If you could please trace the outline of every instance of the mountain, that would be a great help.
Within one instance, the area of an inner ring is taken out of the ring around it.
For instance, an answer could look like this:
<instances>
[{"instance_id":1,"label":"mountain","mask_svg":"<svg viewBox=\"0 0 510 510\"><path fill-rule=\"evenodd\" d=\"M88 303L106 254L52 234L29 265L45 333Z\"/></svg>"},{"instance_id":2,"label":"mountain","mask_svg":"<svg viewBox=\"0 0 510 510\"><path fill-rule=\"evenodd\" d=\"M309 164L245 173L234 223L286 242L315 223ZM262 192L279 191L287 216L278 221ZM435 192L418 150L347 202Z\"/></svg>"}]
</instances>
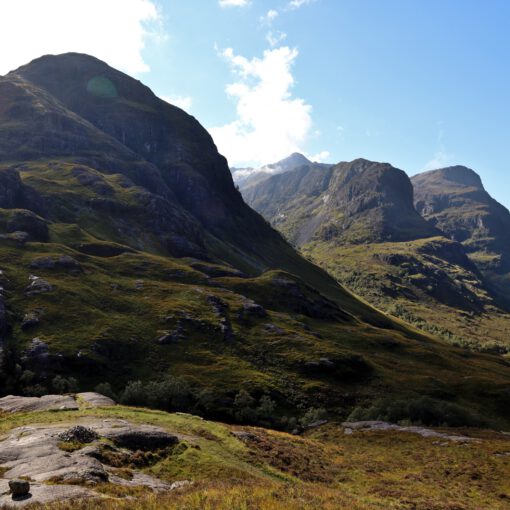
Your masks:
<instances>
[{"instance_id":1,"label":"mountain","mask_svg":"<svg viewBox=\"0 0 510 510\"><path fill-rule=\"evenodd\" d=\"M226 420L255 421L261 409L276 406L269 419L284 429L291 420L323 406L336 419L391 394L423 408L443 401L472 416L483 412L487 419L503 424L510 420L510 367L498 357L474 354L452 347L376 310L337 283L325 271L304 258L257 213L248 207L235 187L226 160L218 152L211 137L193 117L156 97L146 86L91 56L76 54L42 57L0 79L0 278L3 291L0 300L0 332L2 343L0 385L3 391L38 395L51 390L91 389L100 382L129 395L133 403L157 402L160 406L204 413ZM404 231L421 218L408 216L395 230L406 239ZM388 225L385 221L377 232L387 237ZM365 215L361 204L352 219ZM423 222L424 233L435 229Z\"/></svg>"},{"instance_id":2,"label":"mountain","mask_svg":"<svg viewBox=\"0 0 510 510\"><path fill-rule=\"evenodd\" d=\"M455 343L490 349L505 350L509 347L506 340L510 326L510 316L500 305L477 264L469 258L464 246L443 232L443 223L427 221L415 210L412 184L406 173L389 165L361 159L327 168L308 166L270 178L242 192L246 201L264 216L307 256L326 269L343 283L377 306ZM480 178L474 174L465 179L467 184L481 186ZM501 231L494 236L502 240L506 234Z\"/></svg>"},{"instance_id":3,"label":"mountain","mask_svg":"<svg viewBox=\"0 0 510 510\"><path fill-rule=\"evenodd\" d=\"M412 178L415 191L415 199L416 207L423 217L446 233L450 238L462 243L470 258L483 273L497 291L510 303L510 212L490 196L484 188L480 177L471 169L461 166L454 166L420 174Z\"/></svg>"},{"instance_id":4,"label":"mountain","mask_svg":"<svg viewBox=\"0 0 510 510\"><path fill-rule=\"evenodd\" d=\"M328 165L317 163L313 163L300 153L294 153L276 163L269 164L258 168L247 167L249 168L231 168L232 175L234 180L241 190L243 190L259 183L273 175L287 172L298 168L302 166L315 165L322 167L327 167Z\"/></svg>"},{"instance_id":5,"label":"mountain","mask_svg":"<svg viewBox=\"0 0 510 510\"><path fill-rule=\"evenodd\" d=\"M304 166L293 172L277 175L255 187L244 190L243 195L249 204L279 227L293 243L300 246L314 240L330 240L360 243L387 240L399 241L436 235L440 233L424 221L414 208L412 186L406 174L388 164L382 164L361 159L348 163L341 163L335 166L323 167L312 165Z\"/></svg>"}]
</instances>

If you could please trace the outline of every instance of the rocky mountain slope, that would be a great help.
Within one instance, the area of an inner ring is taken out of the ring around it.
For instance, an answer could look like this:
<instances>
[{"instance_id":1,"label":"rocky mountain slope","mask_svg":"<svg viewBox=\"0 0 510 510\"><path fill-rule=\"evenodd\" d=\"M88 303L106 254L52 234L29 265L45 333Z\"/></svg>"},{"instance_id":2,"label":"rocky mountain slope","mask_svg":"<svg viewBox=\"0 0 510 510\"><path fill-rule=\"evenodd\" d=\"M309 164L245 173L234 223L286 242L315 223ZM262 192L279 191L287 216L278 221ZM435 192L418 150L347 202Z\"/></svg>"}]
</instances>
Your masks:
<instances>
[{"instance_id":1,"label":"rocky mountain slope","mask_svg":"<svg viewBox=\"0 0 510 510\"><path fill-rule=\"evenodd\" d=\"M461 243L471 259L490 282L493 289L510 304L510 212L490 196L484 188L480 177L472 170L462 166L455 166L423 173L412 178L415 194L416 208L429 223L438 227L452 239Z\"/></svg>"},{"instance_id":2,"label":"rocky mountain slope","mask_svg":"<svg viewBox=\"0 0 510 510\"><path fill-rule=\"evenodd\" d=\"M292 427L292 420L323 407L332 416L342 417L391 393L427 408L419 398L427 395L435 405L443 401L477 417L482 410L486 420L503 425L510 421L509 404L510 366L499 357L469 353L443 344L396 319L389 318L341 287L323 270L303 258L264 219L246 205L234 185L225 159L218 153L212 139L194 118L161 100L139 82L86 55L70 54L41 58L0 79L0 261L1 267L0 332L2 336L1 391L39 395L49 391L89 390L106 382L128 402L152 404L165 409L194 411L224 419ZM397 230L402 233L408 226L407 219ZM387 222L379 230L386 236ZM424 223L424 232L435 229Z\"/></svg>"},{"instance_id":3,"label":"rocky mountain slope","mask_svg":"<svg viewBox=\"0 0 510 510\"><path fill-rule=\"evenodd\" d=\"M257 185L243 191L246 200L308 256L372 303L417 325L454 342L492 349L507 349L510 329L510 318L486 278L483 266L476 263L476 254L468 253L464 244L451 235L442 221L427 221L414 208L412 183L404 172L386 164L356 160L349 163L342 163L330 168L302 167L294 171L274 176ZM429 211L445 201L440 198L431 206L434 197L422 193L415 197L420 209ZM498 232L494 231L492 240L504 244L508 232L501 228ZM481 185L480 178L473 173L469 184ZM480 211L480 206L465 204L466 211ZM413 181L421 182L418 175ZM438 189L448 189L439 184Z\"/></svg>"}]
</instances>

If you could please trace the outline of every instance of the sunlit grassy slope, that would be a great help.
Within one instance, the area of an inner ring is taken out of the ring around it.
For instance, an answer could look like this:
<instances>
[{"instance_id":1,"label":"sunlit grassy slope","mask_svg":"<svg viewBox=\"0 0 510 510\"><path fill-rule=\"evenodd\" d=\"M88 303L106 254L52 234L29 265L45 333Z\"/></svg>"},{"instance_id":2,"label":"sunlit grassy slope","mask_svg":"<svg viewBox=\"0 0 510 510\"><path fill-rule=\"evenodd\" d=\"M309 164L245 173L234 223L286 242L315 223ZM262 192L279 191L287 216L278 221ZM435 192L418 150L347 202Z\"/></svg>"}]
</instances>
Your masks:
<instances>
[{"instance_id":1,"label":"sunlit grassy slope","mask_svg":"<svg viewBox=\"0 0 510 510\"><path fill-rule=\"evenodd\" d=\"M187 415L170 414L145 409L117 408L71 412L34 413L4 417L0 425L1 434L14 427L37 423L71 423L76 419L90 417L113 418L121 417L136 423L147 423L163 427L170 431L185 434L187 438L179 448L145 470L167 481L190 480L194 484L176 492L155 495L134 488L118 490L106 483L94 488L105 495L105 499L80 502L75 501L51 505L46 508L65 510L119 509L132 510L146 509L215 510L250 509L255 510L312 509L373 510L377 509L420 510L484 509L501 510L508 508L510 495L508 454L510 445L508 437L499 433L466 429L453 432L479 438L478 442L458 443L399 432L368 432L346 435L340 425L330 424L311 431L302 436L295 436L264 429L244 427L250 439L242 439L232 434L233 427Z\"/></svg>"}]
</instances>

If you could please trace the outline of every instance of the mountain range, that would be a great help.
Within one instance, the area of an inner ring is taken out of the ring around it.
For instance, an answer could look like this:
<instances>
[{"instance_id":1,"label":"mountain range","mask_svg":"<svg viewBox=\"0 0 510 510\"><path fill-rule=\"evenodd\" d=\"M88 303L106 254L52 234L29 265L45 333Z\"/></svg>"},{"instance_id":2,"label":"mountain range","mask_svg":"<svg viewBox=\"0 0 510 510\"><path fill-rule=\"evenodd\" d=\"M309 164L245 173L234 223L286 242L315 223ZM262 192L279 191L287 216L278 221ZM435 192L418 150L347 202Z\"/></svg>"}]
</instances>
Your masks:
<instances>
[{"instance_id":1,"label":"mountain range","mask_svg":"<svg viewBox=\"0 0 510 510\"><path fill-rule=\"evenodd\" d=\"M455 343L490 350L506 352L510 330L508 272L510 213L484 190L480 177L472 170L459 166L423 173L409 179L406 173L389 165L360 159L327 167L312 164L300 165L291 171L271 176L256 184L242 189L246 201L263 215L306 255L372 303L385 310Z\"/></svg>"},{"instance_id":2,"label":"mountain range","mask_svg":"<svg viewBox=\"0 0 510 510\"><path fill-rule=\"evenodd\" d=\"M505 291L505 260L479 265L480 249L467 252L463 244L444 236L441 217L424 219L413 206L412 186L401 170L361 160L334 166L310 164L267 178L244 193L246 200L274 223L287 240L245 202L211 137L194 117L156 97L148 87L91 56L76 53L42 57L0 78L0 253L2 294L0 312L2 393L42 394L65 381L84 390L106 383L118 391L150 383L153 390L170 377L191 391L177 407L232 420L255 420L243 411L254 402L274 402L273 425L283 426L289 416L300 416L320 406L337 419L390 397L409 403L400 407L400 419L407 419L410 407L429 406L445 410L432 420L448 422L448 416L465 416L465 423L510 422L510 366L505 358L452 346L394 316L388 316L337 282L342 259L334 253L346 245L364 255L351 257L361 279L373 278L362 266L374 243L409 246L410 255L376 253L369 260L401 269L417 264L417 270L406 272L416 285L411 290L472 315L497 305L485 280ZM406 295L407 286L391 280L391 293ZM434 261L445 265L441 274ZM332 275L306 257L312 257ZM290 243L303 249L304 257Z\"/></svg>"}]
</instances>

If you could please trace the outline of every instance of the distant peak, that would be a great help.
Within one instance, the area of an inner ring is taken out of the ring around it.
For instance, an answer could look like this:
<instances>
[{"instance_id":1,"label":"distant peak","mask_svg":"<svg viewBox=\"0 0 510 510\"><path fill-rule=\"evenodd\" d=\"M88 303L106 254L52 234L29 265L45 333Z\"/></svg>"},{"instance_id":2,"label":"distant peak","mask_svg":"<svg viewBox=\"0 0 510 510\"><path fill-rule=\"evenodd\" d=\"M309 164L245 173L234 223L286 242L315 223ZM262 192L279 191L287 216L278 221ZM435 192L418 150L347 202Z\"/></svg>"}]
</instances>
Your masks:
<instances>
[{"instance_id":1,"label":"distant peak","mask_svg":"<svg viewBox=\"0 0 510 510\"><path fill-rule=\"evenodd\" d=\"M460 165L456 165L426 172L417 176L418 177L423 176L422 178L438 176L441 176L444 180L464 186L474 187L480 189L484 189L482 181L479 175L473 170L467 167Z\"/></svg>"},{"instance_id":2,"label":"distant peak","mask_svg":"<svg viewBox=\"0 0 510 510\"><path fill-rule=\"evenodd\" d=\"M281 165L292 164L294 165L309 164L312 162L302 154L297 152L294 152L289 156L276 163L276 165Z\"/></svg>"}]
</instances>

